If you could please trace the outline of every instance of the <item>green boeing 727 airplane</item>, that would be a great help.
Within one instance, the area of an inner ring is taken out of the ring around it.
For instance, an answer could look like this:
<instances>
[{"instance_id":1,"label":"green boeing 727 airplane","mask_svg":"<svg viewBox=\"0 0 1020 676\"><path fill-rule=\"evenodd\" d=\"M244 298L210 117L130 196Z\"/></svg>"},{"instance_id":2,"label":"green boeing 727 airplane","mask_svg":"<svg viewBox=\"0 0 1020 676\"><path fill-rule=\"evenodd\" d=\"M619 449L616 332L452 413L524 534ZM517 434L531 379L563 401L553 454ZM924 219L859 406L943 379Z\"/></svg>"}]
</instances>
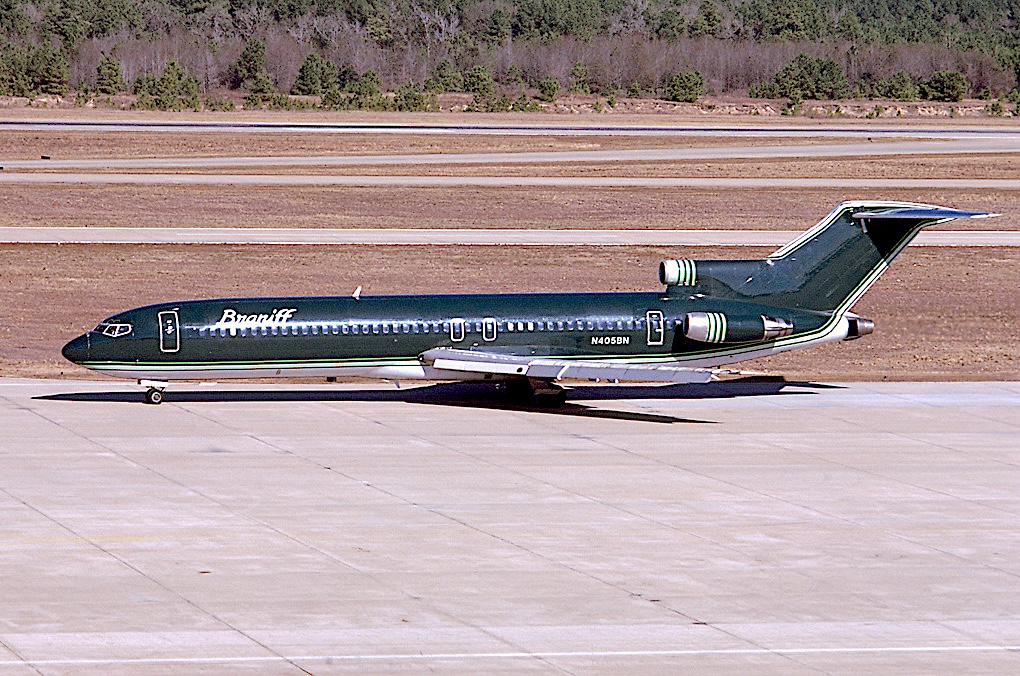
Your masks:
<instances>
[{"instance_id":1,"label":"green boeing 727 airplane","mask_svg":"<svg viewBox=\"0 0 1020 676\"><path fill-rule=\"evenodd\" d=\"M159 404L170 381L229 378L366 376L387 379L502 380L526 393L556 395L563 379L597 379L616 381L708 382L722 365L794 349L863 336L873 331L873 323L849 310L923 227L956 219L993 215L920 204L861 201L842 203L815 227L763 260L666 260L659 267L660 290L644 292L425 295L220 299L162 303L121 312L64 346L63 355L70 361L110 376L134 379L147 386L147 402Z\"/></svg>"}]
</instances>

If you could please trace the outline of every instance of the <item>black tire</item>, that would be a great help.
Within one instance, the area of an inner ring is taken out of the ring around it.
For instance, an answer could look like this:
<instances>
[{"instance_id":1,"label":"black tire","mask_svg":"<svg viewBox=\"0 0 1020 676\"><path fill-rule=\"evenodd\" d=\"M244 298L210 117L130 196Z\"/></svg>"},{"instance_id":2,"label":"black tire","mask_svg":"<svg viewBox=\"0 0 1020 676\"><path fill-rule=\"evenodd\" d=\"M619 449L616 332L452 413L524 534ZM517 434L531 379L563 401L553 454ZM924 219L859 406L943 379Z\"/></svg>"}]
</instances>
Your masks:
<instances>
[{"instance_id":1,"label":"black tire","mask_svg":"<svg viewBox=\"0 0 1020 676\"><path fill-rule=\"evenodd\" d=\"M155 388L149 388L146 393L145 396L146 403L153 405L158 405L163 401L164 397L163 391Z\"/></svg>"}]
</instances>

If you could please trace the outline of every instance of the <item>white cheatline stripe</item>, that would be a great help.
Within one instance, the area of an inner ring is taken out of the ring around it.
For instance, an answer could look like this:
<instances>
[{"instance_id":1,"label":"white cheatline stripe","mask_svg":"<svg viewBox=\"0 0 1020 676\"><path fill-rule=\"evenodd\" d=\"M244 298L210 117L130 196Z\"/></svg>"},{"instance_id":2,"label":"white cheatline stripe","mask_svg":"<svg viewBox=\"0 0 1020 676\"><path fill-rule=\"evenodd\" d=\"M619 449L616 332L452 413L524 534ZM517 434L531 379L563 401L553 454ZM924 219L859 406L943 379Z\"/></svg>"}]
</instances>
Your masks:
<instances>
[{"instance_id":1,"label":"white cheatline stripe","mask_svg":"<svg viewBox=\"0 0 1020 676\"><path fill-rule=\"evenodd\" d=\"M553 658L657 657L770 655L857 654L965 653L988 652L1020 652L1020 645L965 645L961 646L922 646L794 648L702 649L677 650L565 651L532 652L442 653L375 654L230 656L145 658L0 660L0 667L19 665L42 666L76 666L101 665L256 663L299 662L304 661L394 661Z\"/></svg>"}]
</instances>

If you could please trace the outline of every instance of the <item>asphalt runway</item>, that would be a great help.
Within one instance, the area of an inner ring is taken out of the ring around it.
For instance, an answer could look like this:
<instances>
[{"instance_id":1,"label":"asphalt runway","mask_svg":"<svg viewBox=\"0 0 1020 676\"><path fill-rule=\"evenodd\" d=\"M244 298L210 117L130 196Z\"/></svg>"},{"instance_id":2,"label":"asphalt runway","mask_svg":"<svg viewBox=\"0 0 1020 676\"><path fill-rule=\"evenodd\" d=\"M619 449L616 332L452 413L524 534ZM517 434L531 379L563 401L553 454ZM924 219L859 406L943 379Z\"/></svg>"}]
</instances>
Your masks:
<instances>
[{"instance_id":1,"label":"asphalt runway","mask_svg":"<svg viewBox=\"0 0 1020 676\"><path fill-rule=\"evenodd\" d=\"M397 390L391 386L227 385L172 388L161 407L143 405L140 387L114 382L1 379L0 567L0 669L4 674L220 672L297 673L444 671L817 673L821 672L1010 673L1020 670L1020 383L865 383L838 385L760 381L660 388L587 385L573 391L563 409L545 411L510 405L482 386L443 385Z\"/></svg>"},{"instance_id":2,"label":"asphalt runway","mask_svg":"<svg viewBox=\"0 0 1020 676\"><path fill-rule=\"evenodd\" d=\"M839 136L884 137L965 138L1009 136L1020 131L1005 124L997 126L947 125L937 123L902 124L871 120L861 124L793 124L777 121L768 125L700 125L575 123L483 124L326 122L292 122L217 120L176 121L127 119L121 120L62 120L25 118L20 120L0 120L0 130L23 131L105 131L122 132L155 131L173 133L213 132L399 134L426 135L562 135L740 136L753 137L789 136L794 137L826 137Z\"/></svg>"},{"instance_id":3,"label":"asphalt runway","mask_svg":"<svg viewBox=\"0 0 1020 676\"><path fill-rule=\"evenodd\" d=\"M255 245L415 245L628 246L782 246L800 236L803 231L739 230L664 230L503 229L293 228L242 228L72 227L0 226L0 244L199 244L222 245L234 244ZM1020 246L1020 231L936 231L922 231L910 246L970 247L975 246L1008 247Z\"/></svg>"},{"instance_id":4,"label":"asphalt runway","mask_svg":"<svg viewBox=\"0 0 1020 676\"><path fill-rule=\"evenodd\" d=\"M813 144L765 146L756 145L700 148L670 148L626 150L472 153L433 153L370 155L335 155L126 158L3 160L3 170L138 169L203 169L223 167L269 168L312 166L336 167L359 166L416 166L478 164L516 164L650 162L743 159L809 158L814 159L884 156L994 154L1020 152L1020 132L991 138L981 137L927 141L916 140L875 143L869 141L847 144Z\"/></svg>"},{"instance_id":5,"label":"asphalt runway","mask_svg":"<svg viewBox=\"0 0 1020 676\"><path fill-rule=\"evenodd\" d=\"M408 187L486 187L683 188L764 190L775 189L839 189L998 190L1020 190L1020 179L892 179L884 178L864 179L842 178L710 178L688 177L666 178L590 177L559 177L378 175L221 174L95 173L0 173L0 184L210 185L277 186L345 186L356 187L379 186Z\"/></svg>"}]
</instances>

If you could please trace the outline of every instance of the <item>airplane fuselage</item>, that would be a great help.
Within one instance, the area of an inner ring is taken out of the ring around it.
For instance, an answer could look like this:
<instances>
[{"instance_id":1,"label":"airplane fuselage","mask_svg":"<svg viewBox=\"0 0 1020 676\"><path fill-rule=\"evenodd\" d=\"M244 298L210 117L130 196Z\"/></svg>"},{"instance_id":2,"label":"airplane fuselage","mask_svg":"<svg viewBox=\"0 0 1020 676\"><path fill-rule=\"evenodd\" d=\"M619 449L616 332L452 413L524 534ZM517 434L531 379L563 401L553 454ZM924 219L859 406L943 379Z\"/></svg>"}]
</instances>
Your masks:
<instances>
[{"instance_id":1,"label":"airplane fuselage","mask_svg":"<svg viewBox=\"0 0 1020 676\"><path fill-rule=\"evenodd\" d=\"M362 376L392 378L460 379L482 377L477 374L437 372L418 358L423 352L439 347L486 350L513 355L609 360L632 363L679 362L692 366L716 366L794 347L846 337L846 320L832 314L787 310L797 330L783 338L728 345L689 341L681 328L686 314L707 309L751 316L774 313L776 308L667 292L627 293L479 294L441 295L214 299L147 306L118 314L66 346L64 354L71 360L110 376L162 380L274 376Z\"/></svg>"}]
</instances>

